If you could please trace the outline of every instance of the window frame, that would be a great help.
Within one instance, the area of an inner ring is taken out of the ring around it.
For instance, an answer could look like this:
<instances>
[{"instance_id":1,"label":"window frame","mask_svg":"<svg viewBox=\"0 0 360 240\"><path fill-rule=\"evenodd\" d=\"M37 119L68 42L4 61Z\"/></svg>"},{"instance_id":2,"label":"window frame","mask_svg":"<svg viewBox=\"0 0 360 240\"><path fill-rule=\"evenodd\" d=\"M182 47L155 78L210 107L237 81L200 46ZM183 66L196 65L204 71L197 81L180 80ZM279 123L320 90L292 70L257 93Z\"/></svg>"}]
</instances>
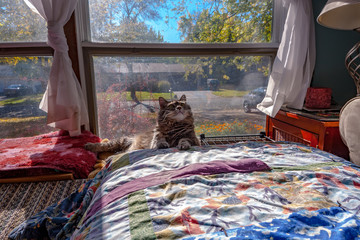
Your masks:
<instances>
[{"instance_id":1,"label":"window frame","mask_svg":"<svg viewBox=\"0 0 360 240\"><path fill-rule=\"evenodd\" d=\"M98 129L97 108L96 101L95 76L92 57L99 56L144 57L168 57L207 56L259 56L270 56L272 63L277 52L278 47L278 43L249 43L243 44L239 43L219 44L208 44L204 43L200 44L174 44L170 43L160 44L144 44L136 43L132 44L126 43L95 43L83 42L82 48L84 63L84 76L87 81L86 88L86 92L88 107L90 131L98 135Z\"/></svg>"},{"instance_id":2,"label":"window frame","mask_svg":"<svg viewBox=\"0 0 360 240\"><path fill-rule=\"evenodd\" d=\"M270 56L272 62L274 61L279 47L280 37L280 25L283 16L280 15L281 9L281 2L278 0L273 0L273 18L272 41L268 43L105 43L91 42L89 10L88 0L80 0L75 10L77 29L81 29L80 39L80 45L83 63L81 70L83 76L86 81L86 95L88 106L90 129L93 133L98 134L98 124L96 98L95 77L92 58L95 56L112 56L127 57L131 56L144 57L150 56L167 57L206 56Z\"/></svg>"},{"instance_id":3,"label":"window frame","mask_svg":"<svg viewBox=\"0 0 360 240\"><path fill-rule=\"evenodd\" d=\"M270 56L272 61L275 59L279 45L281 33L281 22L283 21L281 13L281 0L274 0L273 17L272 41L268 43L174 43L98 43L90 41L90 24L88 0L79 0L75 10L70 19L64 28L69 48L69 54L75 74L78 78L83 90L87 102L90 122L90 131L96 134L98 133L97 112L94 71L92 59L93 56L133 56L144 57L149 56L172 57L177 56L181 57L188 56L252 56L257 55L266 56ZM0 43L0 57L29 56L53 56L54 50L44 42L7 42L5 43Z\"/></svg>"}]
</instances>

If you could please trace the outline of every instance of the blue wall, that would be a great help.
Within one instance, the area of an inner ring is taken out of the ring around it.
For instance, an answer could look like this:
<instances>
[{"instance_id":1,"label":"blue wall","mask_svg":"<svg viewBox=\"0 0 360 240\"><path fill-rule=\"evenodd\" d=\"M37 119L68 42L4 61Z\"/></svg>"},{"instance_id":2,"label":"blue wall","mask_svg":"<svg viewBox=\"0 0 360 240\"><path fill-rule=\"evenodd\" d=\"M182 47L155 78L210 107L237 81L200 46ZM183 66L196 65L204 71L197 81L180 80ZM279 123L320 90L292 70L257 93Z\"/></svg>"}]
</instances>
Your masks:
<instances>
[{"instance_id":1,"label":"blue wall","mask_svg":"<svg viewBox=\"0 0 360 240\"><path fill-rule=\"evenodd\" d=\"M348 100L356 95L356 89L353 80L348 73L345 66L345 57L347 53L356 42L360 41L360 33L354 31L336 30L324 27L318 24L316 20L327 0L313 0L313 9L315 21L316 41L316 63L312 82L310 86L317 87L328 87L332 88L333 93L332 95L334 99L338 104L343 105Z\"/></svg>"}]
</instances>

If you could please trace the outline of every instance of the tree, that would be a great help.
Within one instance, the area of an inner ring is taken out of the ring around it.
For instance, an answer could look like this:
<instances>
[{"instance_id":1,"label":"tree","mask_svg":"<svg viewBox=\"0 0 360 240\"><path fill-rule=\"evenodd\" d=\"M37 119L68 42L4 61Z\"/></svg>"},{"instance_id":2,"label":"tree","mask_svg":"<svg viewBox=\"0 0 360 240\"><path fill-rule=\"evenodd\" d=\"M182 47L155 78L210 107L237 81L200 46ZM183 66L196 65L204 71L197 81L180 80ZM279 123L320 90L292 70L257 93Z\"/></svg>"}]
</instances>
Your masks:
<instances>
[{"instance_id":1,"label":"tree","mask_svg":"<svg viewBox=\"0 0 360 240\"><path fill-rule=\"evenodd\" d=\"M37 41L46 41L47 31L46 24L45 20L35 13L31 11L29 7L25 4L23 0L2 0L0 3L0 42L13 42L24 41L28 42Z\"/></svg>"},{"instance_id":2,"label":"tree","mask_svg":"<svg viewBox=\"0 0 360 240\"><path fill-rule=\"evenodd\" d=\"M165 0L93 0L89 2L90 6L90 16L92 37L95 41L116 42L163 42L163 38L160 33L156 32L151 27L147 26L146 21L155 21L161 19L158 10L162 8Z\"/></svg>"},{"instance_id":3,"label":"tree","mask_svg":"<svg viewBox=\"0 0 360 240\"><path fill-rule=\"evenodd\" d=\"M29 7L25 4L23 0L4 0L0 2L0 13L2 17L0 19L0 41L5 42L33 42L46 41L47 31L45 20L35 13L31 11ZM47 81L51 64L51 59L48 57L26 57L18 56L16 57L4 57L0 58L0 64L6 64L12 66L14 71L18 77L18 80L36 80L41 81L44 86Z\"/></svg>"},{"instance_id":4,"label":"tree","mask_svg":"<svg viewBox=\"0 0 360 240\"><path fill-rule=\"evenodd\" d=\"M232 42L236 43L251 42L267 42L271 41L272 12L273 0L226 0L222 1L210 0L205 0L201 8L192 11L188 10L184 13L183 5L173 9L181 16L178 22L178 29L181 31L183 42Z\"/></svg>"},{"instance_id":5,"label":"tree","mask_svg":"<svg viewBox=\"0 0 360 240\"><path fill-rule=\"evenodd\" d=\"M177 7L173 8L180 16L178 23L178 28L181 33L183 42L205 43L238 43L271 42L272 18L272 14L273 0L226 0L222 1L212 0L206 0L201 3L202 5L192 9L186 9L185 1L181 1ZM229 73L237 69L241 71L246 71L250 69L255 69L261 72L266 76L268 75L268 63L263 57L255 56L240 56L234 58L222 57L203 58L197 61L198 68L191 68L201 74L203 78L217 78L225 81L230 79ZM196 72L189 70L186 75Z\"/></svg>"}]
</instances>

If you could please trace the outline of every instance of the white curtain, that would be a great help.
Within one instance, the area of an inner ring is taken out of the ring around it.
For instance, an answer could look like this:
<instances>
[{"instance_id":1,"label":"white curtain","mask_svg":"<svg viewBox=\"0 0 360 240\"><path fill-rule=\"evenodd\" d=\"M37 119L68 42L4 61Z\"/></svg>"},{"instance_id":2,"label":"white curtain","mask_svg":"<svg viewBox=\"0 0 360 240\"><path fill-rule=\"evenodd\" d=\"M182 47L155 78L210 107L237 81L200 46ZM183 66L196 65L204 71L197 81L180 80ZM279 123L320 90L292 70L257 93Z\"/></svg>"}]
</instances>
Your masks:
<instances>
[{"instance_id":1,"label":"white curtain","mask_svg":"<svg viewBox=\"0 0 360 240\"><path fill-rule=\"evenodd\" d=\"M283 104L293 108L302 109L307 89L310 85L315 64L315 37L314 20L311 0L282 0L282 7L286 9L286 18L280 44L276 58L274 62L265 97L261 103L257 107L259 110L272 117L276 115Z\"/></svg>"},{"instance_id":2,"label":"white curtain","mask_svg":"<svg viewBox=\"0 0 360 240\"><path fill-rule=\"evenodd\" d=\"M71 136L75 136L80 134L82 125L88 126L89 123L86 102L78 80L72 68L72 64L68 54L68 47L63 28L71 16L76 6L77 0L25 0L26 4L34 11L43 17L47 21L48 35L48 45L54 49L54 56L48 84L46 91L40 104L40 108L47 112L47 122L50 126L69 131Z\"/></svg>"}]
</instances>

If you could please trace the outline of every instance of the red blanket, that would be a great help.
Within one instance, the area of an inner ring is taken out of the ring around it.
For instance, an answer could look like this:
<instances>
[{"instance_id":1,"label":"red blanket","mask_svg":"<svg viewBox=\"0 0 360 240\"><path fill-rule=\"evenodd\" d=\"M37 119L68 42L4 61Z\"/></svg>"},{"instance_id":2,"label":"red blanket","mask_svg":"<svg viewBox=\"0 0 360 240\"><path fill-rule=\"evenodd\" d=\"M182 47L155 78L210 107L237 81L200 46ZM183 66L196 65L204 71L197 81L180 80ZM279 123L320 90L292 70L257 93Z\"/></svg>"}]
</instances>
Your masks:
<instances>
[{"instance_id":1,"label":"red blanket","mask_svg":"<svg viewBox=\"0 0 360 240\"><path fill-rule=\"evenodd\" d=\"M84 144L88 142L100 142L100 138L88 131L84 131L81 135L74 137L70 137L66 131L60 131L31 137L8 139L0 139L0 178L30 176L47 174L56 171L73 173L75 178L87 178L88 174L92 171L97 159L95 154L84 149Z\"/></svg>"}]
</instances>

